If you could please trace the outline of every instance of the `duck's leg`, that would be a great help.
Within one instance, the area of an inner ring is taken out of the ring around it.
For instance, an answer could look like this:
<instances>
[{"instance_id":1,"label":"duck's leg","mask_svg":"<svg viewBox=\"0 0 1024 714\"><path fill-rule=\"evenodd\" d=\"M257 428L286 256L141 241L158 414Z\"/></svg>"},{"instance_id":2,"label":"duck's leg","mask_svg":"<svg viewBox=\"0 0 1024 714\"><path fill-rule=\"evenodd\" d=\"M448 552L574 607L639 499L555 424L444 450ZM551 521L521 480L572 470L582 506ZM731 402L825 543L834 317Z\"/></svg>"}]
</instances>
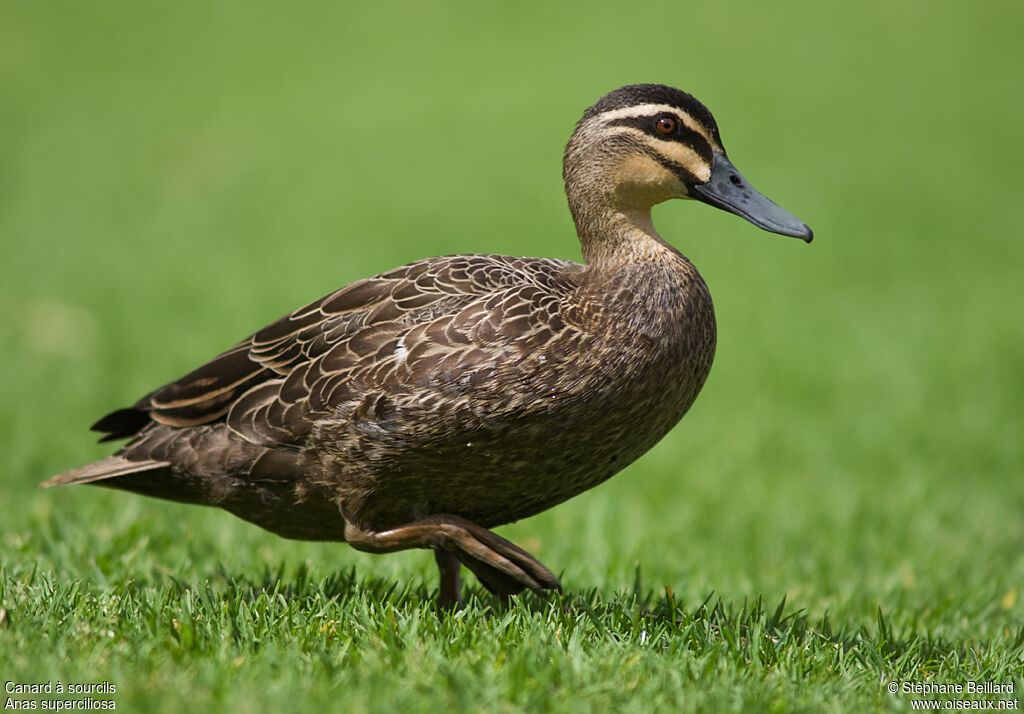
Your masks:
<instances>
[{"instance_id":1,"label":"duck's leg","mask_svg":"<svg viewBox=\"0 0 1024 714\"><path fill-rule=\"evenodd\" d=\"M453 607L460 601L459 562L469 567L487 589L503 597L515 594L527 587L536 591L561 590L560 583L552 573L531 555L511 542L459 516L438 514L401 526L383 531L375 531L360 527L346 520L345 539L352 547L365 552L384 553L416 548L434 549L441 576L440 599L442 606Z\"/></svg>"},{"instance_id":2,"label":"duck's leg","mask_svg":"<svg viewBox=\"0 0 1024 714\"><path fill-rule=\"evenodd\" d=\"M446 610L455 610L462 604L462 590L460 573L462 564L452 552L445 550L434 550L435 559L440 573L440 583L438 601L440 608Z\"/></svg>"}]
</instances>

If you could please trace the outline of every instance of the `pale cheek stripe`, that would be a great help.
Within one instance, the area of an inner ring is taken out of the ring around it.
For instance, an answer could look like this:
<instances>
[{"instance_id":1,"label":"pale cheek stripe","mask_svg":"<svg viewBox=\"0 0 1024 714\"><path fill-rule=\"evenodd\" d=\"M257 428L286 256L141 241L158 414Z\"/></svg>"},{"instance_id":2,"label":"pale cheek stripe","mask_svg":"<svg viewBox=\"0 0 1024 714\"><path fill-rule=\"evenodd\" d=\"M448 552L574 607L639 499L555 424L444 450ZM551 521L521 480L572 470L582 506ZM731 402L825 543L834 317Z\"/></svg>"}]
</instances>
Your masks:
<instances>
[{"instance_id":1,"label":"pale cheek stripe","mask_svg":"<svg viewBox=\"0 0 1024 714\"><path fill-rule=\"evenodd\" d=\"M660 154L689 172L702 181L707 181L710 177L711 167L693 148L674 142L648 142L648 146Z\"/></svg>"},{"instance_id":2,"label":"pale cheek stripe","mask_svg":"<svg viewBox=\"0 0 1024 714\"><path fill-rule=\"evenodd\" d=\"M710 177L711 166L693 149L674 141L656 139L648 134L634 127L616 127L619 133L631 135L641 140L651 151L684 169L701 181L707 181Z\"/></svg>"}]
</instances>

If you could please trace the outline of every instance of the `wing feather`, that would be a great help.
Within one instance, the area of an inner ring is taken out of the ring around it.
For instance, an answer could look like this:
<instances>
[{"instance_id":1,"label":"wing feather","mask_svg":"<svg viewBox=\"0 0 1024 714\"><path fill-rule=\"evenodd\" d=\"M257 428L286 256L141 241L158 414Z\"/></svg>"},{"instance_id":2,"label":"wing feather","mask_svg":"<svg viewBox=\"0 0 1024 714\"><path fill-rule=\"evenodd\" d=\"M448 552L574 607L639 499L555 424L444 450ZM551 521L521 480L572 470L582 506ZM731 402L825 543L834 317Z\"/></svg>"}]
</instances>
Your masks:
<instances>
[{"instance_id":1,"label":"wing feather","mask_svg":"<svg viewBox=\"0 0 1024 714\"><path fill-rule=\"evenodd\" d=\"M580 267L564 261L481 255L436 258L411 264L350 285L302 307L268 325L201 367L143 397L132 408L119 410L98 421L93 428L106 433L105 440L134 436L153 423L183 428L223 421L238 435L254 444L296 446L311 429L317 417L340 404L357 399L365 386L388 384L400 391L416 388L441 372L448 377L494 358L487 348L506 349L510 342L537 331L537 319L550 319L551 286Z\"/></svg>"}]
</instances>

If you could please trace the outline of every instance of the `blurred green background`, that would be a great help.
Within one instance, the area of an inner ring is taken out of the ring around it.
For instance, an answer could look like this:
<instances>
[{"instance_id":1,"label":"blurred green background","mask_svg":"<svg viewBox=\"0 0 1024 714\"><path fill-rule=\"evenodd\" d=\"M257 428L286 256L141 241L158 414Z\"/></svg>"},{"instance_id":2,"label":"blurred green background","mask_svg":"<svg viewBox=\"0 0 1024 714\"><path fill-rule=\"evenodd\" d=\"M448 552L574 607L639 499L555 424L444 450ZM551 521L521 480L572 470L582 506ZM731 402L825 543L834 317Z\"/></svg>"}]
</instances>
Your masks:
<instances>
[{"instance_id":1,"label":"blurred green background","mask_svg":"<svg viewBox=\"0 0 1024 714\"><path fill-rule=\"evenodd\" d=\"M373 558L339 546L286 542L224 514L97 489L31 490L38 480L109 453L85 430L95 418L180 375L282 313L347 283L421 257L469 251L579 258L562 189L559 158L576 119L598 96L625 83L662 81L692 92L714 111L731 158L753 184L815 228L813 245L763 233L737 218L694 203L670 202L654 211L659 231L699 266L715 297L720 333L717 361L703 393L684 422L646 457L601 487L541 516L501 529L559 572L568 590L595 588L609 594L634 583L637 562L651 587L671 585L681 600L783 596L810 613L835 612L857 623L877 608L923 611L943 603L991 603L1003 622L1022 622L1024 573L1024 351L1021 226L1024 4L994 0L968 3L878 0L855 3L753 2L627 4L592 2L457 3L0 2L0 315L1 431L5 450L0 557L8 570L31 562L87 581L132 568L202 582L215 561L233 573L258 572L267 563L308 562L317 578L355 564L359 573L435 586L433 560L420 552ZM61 545L40 546L40 533L51 533Z\"/></svg>"}]
</instances>

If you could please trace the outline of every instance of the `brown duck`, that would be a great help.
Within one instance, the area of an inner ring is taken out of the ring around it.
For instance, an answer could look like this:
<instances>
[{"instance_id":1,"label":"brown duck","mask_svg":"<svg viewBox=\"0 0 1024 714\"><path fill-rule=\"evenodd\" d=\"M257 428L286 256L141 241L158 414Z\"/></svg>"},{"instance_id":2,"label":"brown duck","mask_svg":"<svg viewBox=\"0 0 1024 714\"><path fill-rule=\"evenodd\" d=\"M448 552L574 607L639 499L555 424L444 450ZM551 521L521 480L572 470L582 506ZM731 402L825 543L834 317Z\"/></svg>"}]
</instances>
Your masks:
<instances>
[{"instance_id":1,"label":"brown duck","mask_svg":"<svg viewBox=\"0 0 1024 714\"><path fill-rule=\"evenodd\" d=\"M382 553L414 548L433 549L441 575L440 602L449 607L461 601L460 566L467 565L488 589L505 597L523 590L560 589L557 578L531 555L487 529L536 514L603 482L646 452L676 424L693 403L711 368L717 336L710 291L693 265L654 230L651 206L671 198L693 198L742 216L765 230L811 241L811 228L754 190L727 158L715 120L704 106L686 92L662 85L631 85L612 91L586 110L566 147L563 176L585 263L481 254L430 258L351 284L274 322L189 374L141 398L134 406L111 413L92 426L108 440L130 439L115 455L56 476L41 485L92 483L182 502L219 506L284 538L346 541L358 550Z\"/></svg>"}]
</instances>

